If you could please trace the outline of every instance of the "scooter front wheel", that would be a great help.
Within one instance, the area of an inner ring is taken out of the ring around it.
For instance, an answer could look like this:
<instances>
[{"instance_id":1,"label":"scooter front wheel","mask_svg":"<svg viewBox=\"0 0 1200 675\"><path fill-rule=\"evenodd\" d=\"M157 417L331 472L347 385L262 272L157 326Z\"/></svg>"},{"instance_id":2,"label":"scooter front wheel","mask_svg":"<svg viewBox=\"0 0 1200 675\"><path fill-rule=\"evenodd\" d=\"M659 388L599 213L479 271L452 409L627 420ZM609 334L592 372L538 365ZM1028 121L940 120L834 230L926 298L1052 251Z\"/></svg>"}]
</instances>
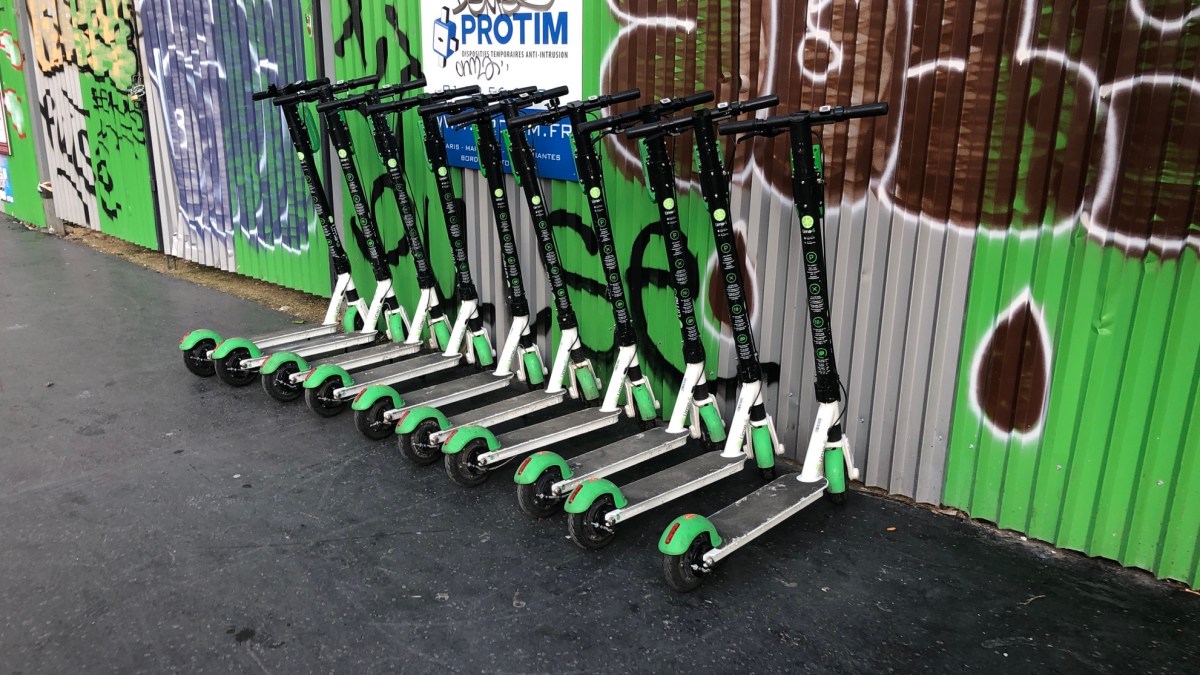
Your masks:
<instances>
[{"instance_id":1,"label":"scooter front wheel","mask_svg":"<svg viewBox=\"0 0 1200 675\"><path fill-rule=\"evenodd\" d=\"M703 557L712 547L705 534L700 534L684 553L676 555L662 555L662 568L665 580L669 587L678 592L690 592L696 590L702 583L707 572L703 566Z\"/></svg>"},{"instance_id":2,"label":"scooter front wheel","mask_svg":"<svg viewBox=\"0 0 1200 675\"><path fill-rule=\"evenodd\" d=\"M517 489L518 504L522 512L534 518L541 519L551 517L559 511L562 500L552 495L552 486L562 480L561 470L555 467L542 472L533 483L523 484L518 484Z\"/></svg>"},{"instance_id":3,"label":"scooter front wheel","mask_svg":"<svg viewBox=\"0 0 1200 675\"><path fill-rule=\"evenodd\" d=\"M464 448L457 454L445 454L445 466L447 474L453 482L463 487L476 487L483 484L487 480L489 473L487 469L478 465L478 457L489 449L485 439L477 438L468 442Z\"/></svg>"},{"instance_id":4,"label":"scooter front wheel","mask_svg":"<svg viewBox=\"0 0 1200 675\"><path fill-rule=\"evenodd\" d=\"M355 410L355 425L359 432L368 439L377 441L385 439L394 432L395 425L384 418L384 414L389 410L392 403L387 397L377 400L367 410Z\"/></svg>"},{"instance_id":5,"label":"scooter front wheel","mask_svg":"<svg viewBox=\"0 0 1200 675\"><path fill-rule=\"evenodd\" d=\"M281 402L288 402L293 401L300 397L304 391L301 384L293 383L290 378L292 374L299 372L299 367L293 362L288 362L283 364L271 374L262 376L261 380L264 389L271 398Z\"/></svg>"},{"instance_id":6,"label":"scooter front wheel","mask_svg":"<svg viewBox=\"0 0 1200 675\"><path fill-rule=\"evenodd\" d=\"M571 513L568 518L568 530L570 537L575 544L587 550L598 550L610 544L615 537L615 529L606 522L605 517L607 513L615 509L615 503L611 495L605 494L598 498L584 511L580 513Z\"/></svg>"},{"instance_id":7,"label":"scooter front wheel","mask_svg":"<svg viewBox=\"0 0 1200 675\"><path fill-rule=\"evenodd\" d=\"M323 417L334 417L341 413L348 405L348 401L336 399L333 394L336 389L340 387L342 381L335 377L330 377L314 388L306 388L304 393L306 403L310 410Z\"/></svg>"},{"instance_id":8,"label":"scooter front wheel","mask_svg":"<svg viewBox=\"0 0 1200 675\"><path fill-rule=\"evenodd\" d=\"M241 366L242 361L251 358L249 350L245 348L237 348L221 359L213 360L216 377L225 384L236 387L243 387L249 385L259 375L257 371Z\"/></svg>"},{"instance_id":9,"label":"scooter front wheel","mask_svg":"<svg viewBox=\"0 0 1200 675\"><path fill-rule=\"evenodd\" d=\"M212 360L208 358L208 352L215 348L216 344L213 339L203 339L190 349L182 352L185 366L189 372L199 377L212 377L215 373L215 366Z\"/></svg>"}]
</instances>

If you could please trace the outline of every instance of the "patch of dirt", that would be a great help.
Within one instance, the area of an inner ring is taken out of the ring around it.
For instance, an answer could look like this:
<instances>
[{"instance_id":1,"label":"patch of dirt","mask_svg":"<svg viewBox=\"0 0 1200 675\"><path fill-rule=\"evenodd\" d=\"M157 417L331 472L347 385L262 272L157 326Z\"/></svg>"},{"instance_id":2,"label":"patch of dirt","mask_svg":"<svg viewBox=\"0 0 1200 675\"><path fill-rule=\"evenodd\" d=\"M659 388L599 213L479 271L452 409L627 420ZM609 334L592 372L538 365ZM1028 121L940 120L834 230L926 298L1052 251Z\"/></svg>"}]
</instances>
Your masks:
<instances>
[{"instance_id":1,"label":"patch of dirt","mask_svg":"<svg viewBox=\"0 0 1200 675\"><path fill-rule=\"evenodd\" d=\"M321 323L329 301L321 297L166 255L87 228L67 226L66 239L157 272L229 294L290 315L307 323Z\"/></svg>"}]
</instances>

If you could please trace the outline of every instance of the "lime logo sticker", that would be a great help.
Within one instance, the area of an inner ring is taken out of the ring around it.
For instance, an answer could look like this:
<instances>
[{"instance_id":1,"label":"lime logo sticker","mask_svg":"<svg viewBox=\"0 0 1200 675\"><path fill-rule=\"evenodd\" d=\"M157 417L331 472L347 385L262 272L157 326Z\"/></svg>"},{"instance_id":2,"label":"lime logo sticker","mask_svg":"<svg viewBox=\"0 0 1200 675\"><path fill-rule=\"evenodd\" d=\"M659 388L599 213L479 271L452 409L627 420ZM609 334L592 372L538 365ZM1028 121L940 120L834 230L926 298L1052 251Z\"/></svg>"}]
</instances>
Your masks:
<instances>
[{"instance_id":1,"label":"lime logo sticker","mask_svg":"<svg viewBox=\"0 0 1200 675\"><path fill-rule=\"evenodd\" d=\"M811 229L814 224L814 220L812 216L806 215L801 220L803 228L807 229Z\"/></svg>"},{"instance_id":2,"label":"lime logo sticker","mask_svg":"<svg viewBox=\"0 0 1200 675\"><path fill-rule=\"evenodd\" d=\"M724 209L718 209L713 212L713 219L717 221L725 221L727 214Z\"/></svg>"},{"instance_id":3,"label":"lime logo sticker","mask_svg":"<svg viewBox=\"0 0 1200 675\"><path fill-rule=\"evenodd\" d=\"M664 208L670 210L675 208L675 200L669 197L664 200L662 204Z\"/></svg>"},{"instance_id":4,"label":"lime logo sticker","mask_svg":"<svg viewBox=\"0 0 1200 675\"><path fill-rule=\"evenodd\" d=\"M437 171L438 175L442 177L446 176L448 172L446 168L444 167L439 167Z\"/></svg>"},{"instance_id":5,"label":"lime logo sticker","mask_svg":"<svg viewBox=\"0 0 1200 675\"><path fill-rule=\"evenodd\" d=\"M339 157L340 158L345 159L347 156L347 151L344 149L339 149L337 153Z\"/></svg>"},{"instance_id":6,"label":"lime logo sticker","mask_svg":"<svg viewBox=\"0 0 1200 675\"><path fill-rule=\"evenodd\" d=\"M388 160L388 167L391 168L396 168L397 164L397 162L394 158Z\"/></svg>"},{"instance_id":7,"label":"lime logo sticker","mask_svg":"<svg viewBox=\"0 0 1200 675\"><path fill-rule=\"evenodd\" d=\"M498 198L503 197L504 193L503 189L497 188L494 192L495 197Z\"/></svg>"},{"instance_id":8,"label":"lime logo sticker","mask_svg":"<svg viewBox=\"0 0 1200 675\"><path fill-rule=\"evenodd\" d=\"M536 206L540 205L542 204L542 200L540 196L535 195L531 200L531 203Z\"/></svg>"},{"instance_id":9,"label":"lime logo sticker","mask_svg":"<svg viewBox=\"0 0 1200 675\"><path fill-rule=\"evenodd\" d=\"M824 358L826 357L828 353L826 349L822 348L817 350L816 355L820 358Z\"/></svg>"},{"instance_id":10,"label":"lime logo sticker","mask_svg":"<svg viewBox=\"0 0 1200 675\"><path fill-rule=\"evenodd\" d=\"M305 159L306 155L302 152L298 152L297 155L299 160L303 161Z\"/></svg>"},{"instance_id":11,"label":"lime logo sticker","mask_svg":"<svg viewBox=\"0 0 1200 675\"><path fill-rule=\"evenodd\" d=\"M589 192L590 197L593 199L598 199L601 195L601 191L599 187L592 187Z\"/></svg>"}]
</instances>

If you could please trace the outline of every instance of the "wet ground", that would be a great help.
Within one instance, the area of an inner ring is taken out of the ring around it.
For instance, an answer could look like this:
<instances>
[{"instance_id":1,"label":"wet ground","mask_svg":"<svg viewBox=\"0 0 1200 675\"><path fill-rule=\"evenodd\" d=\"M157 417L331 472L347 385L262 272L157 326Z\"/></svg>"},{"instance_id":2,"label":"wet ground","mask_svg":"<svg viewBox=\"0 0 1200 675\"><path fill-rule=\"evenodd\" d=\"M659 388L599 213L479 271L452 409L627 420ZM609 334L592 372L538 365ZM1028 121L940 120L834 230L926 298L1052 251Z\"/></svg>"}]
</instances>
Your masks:
<instances>
[{"instance_id":1,"label":"wet ground","mask_svg":"<svg viewBox=\"0 0 1200 675\"><path fill-rule=\"evenodd\" d=\"M1028 543L956 518L856 492L842 508L819 502L729 558L697 593L676 595L660 581L656 540L671 515L691 510L708 513L757 487L750 472L623 526L614 545L598 553L579 550L567 539L562 517L534 523L517 510L509 467L473 491L453 486L439 467L419 470L398 457L391 442L364 442L347 416L329 421L268 399L257 385L238 390L186 374L175 346L185 329L203 326L249 333L286 327L287 316L3 221L0 230L0 673L132 672L537 672L604 671L793 672L1200 672L1200 597L1136 572Z\"/></svg>"}]
</instances>

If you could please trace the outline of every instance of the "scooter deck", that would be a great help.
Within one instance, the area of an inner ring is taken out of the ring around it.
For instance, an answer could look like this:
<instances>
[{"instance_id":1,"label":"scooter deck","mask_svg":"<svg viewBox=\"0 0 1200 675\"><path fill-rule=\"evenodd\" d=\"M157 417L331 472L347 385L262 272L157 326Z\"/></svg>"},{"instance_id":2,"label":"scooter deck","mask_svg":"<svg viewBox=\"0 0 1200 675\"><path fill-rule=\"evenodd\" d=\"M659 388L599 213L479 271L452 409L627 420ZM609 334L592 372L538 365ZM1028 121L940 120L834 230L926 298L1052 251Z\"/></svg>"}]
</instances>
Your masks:
<instances>
[{"instance_id":1,"label":"scooter deck","mask_svg":"<svg viewBox=\"0 0 1200 675\"><path fill-rule=\"evenodd\" d=\"M339 332L340 326L336 323L320 324L300 328L296 327L250 337L249 340L261 349L272 347L283 344L309 340Z\"/></svg>"},{"instance_id":2,"label":"scooter deck","mask_svg":"<svg viewBox=\"0 0 1200 675\"><path fill-rule=\"evenodd\" d=\"M555 485L555 489L561 494L568 492L576 485L590 479L605 477L685 445L690 437L689 432L668 433L665 427L657 427L631 437L609 444L566 461L574 476Z\"/></svg>"},{"instance_id":3,"label":"scooter deck","mask_svg":"<svg viewBox=\"0 0 1200 675\"><path fill-rule=\"evenodd\" d=\"M474 426L487 427L556 405L564 400L567 394L566 390L551 394L543 390L537 390L518 395L518 396L454 415L451 421L453 428L444 430L434 434L431 438L436 441L443 441L455 427Z\"/></svg>"},{"instance_id":4,"label":"scooter deck","mask_svg":"<svg viewBox=\"0 0 1200 675\"><path fill-rule=\"evenodd\" d=\"M430 406L435 407L449 404L502 389L508 386L515 375L497 376L491 372L473 373L473 374L403 394L404 406L386 412L383 418L389 422L394 422L406 411L417 406Z\"/></svg>"},{"instance_id":5,"label":"scooter deck","mask_svg":"<svg viewBox=\"0 0 1200 675\"><path fill-rule=\"evenodd\" d=\"M339 354L308 361L310 368L328 364L336 365L351 373L391 363L396 360L420 352L423 344L395 343L391 342L354 351L351 355Z\"/></svg>"},{"instance_id":6,"label":"scooter deck","mask_svg":"<svg viewBox=\"0 0 1200 675\"><path fill-rule=\"evenodd\" d=\"M722 545L719 550L720 557L727 555L737 548L747 543L820 498L829 484L824 478L812 483L800 482L797 472L781 476L714 514L710 519L722 539Z\"/></svg>"},{"instance_id":7,"label":"scooter deck","mask_svg":"<svg viewBox=\"0 0 1200 675\"><path fill-rule=\"evenodd\" d=\"M565 439L579 436L594 430L610 426L618 421L622 411L618 409L613 411L602 411L598 408L587 408L497 435L502 453L509 457L530 452Z\"/></svg>"},{"instance_id":8,"label":"scooter deck","mask_svg":"<svg viewBox=\"0 0 1200 675\"><path fill-rule=\"evenodd\" d=\"M359 372L353 385L335 390L335 398L354 398L358 393L371 386L397 384L455 367L465 361L461 356L445 357L441 351L418 356Z\"/></svg>"},{"instance_id":9,"label":"scooter deck","mask_svg":"<svg viewBox=\"0 0 1200 675\"><path fill-rule=\"evenodd\" d=\"M627 506L611 513L615 515L614 523L653 508L739 472L747 459L744 455L733 459L721 457L720 452L713 451L697 457L629 484L620 489L629 502Z\"/></svg>"},{"instance_id":10,"label":"scooter deck","mask_svg":"<svg viewBox=\"0 0 1200 675\"><path fill-rule=\"evenodd\" d=\"M347 334L341 333L327 336L295 344L281 345L260 357L243 360L243 367L258 368L270 358L271 354L286 351L303 358L340 354L374 342L380 334L374 333L353 333Z\"/></svg>"}]
</instances>

